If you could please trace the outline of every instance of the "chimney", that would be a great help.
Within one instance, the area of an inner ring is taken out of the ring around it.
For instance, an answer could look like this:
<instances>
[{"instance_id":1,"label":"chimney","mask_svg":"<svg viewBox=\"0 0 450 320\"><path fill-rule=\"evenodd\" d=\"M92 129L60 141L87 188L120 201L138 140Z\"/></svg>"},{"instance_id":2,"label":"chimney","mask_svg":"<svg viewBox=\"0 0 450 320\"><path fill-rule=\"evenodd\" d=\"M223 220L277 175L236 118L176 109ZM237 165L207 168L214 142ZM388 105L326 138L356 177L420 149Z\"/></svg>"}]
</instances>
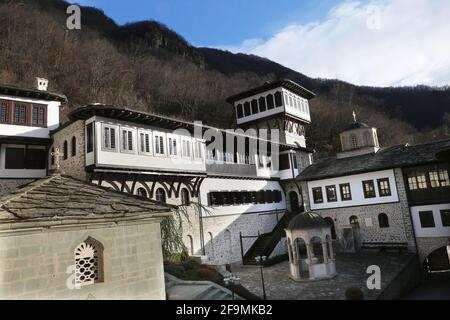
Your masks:
<instances>
[{"instance_id":1,"label":"chimney","mask_svg":"<svg viewBox=\"0 0 450 320\"><path fill-rule=\"evenodd\" d=\"M48 87L48 80L44 78L42 78L36 77L36 86L38 90L43 91L47 91Z\"/></svg>"}]
</instances>

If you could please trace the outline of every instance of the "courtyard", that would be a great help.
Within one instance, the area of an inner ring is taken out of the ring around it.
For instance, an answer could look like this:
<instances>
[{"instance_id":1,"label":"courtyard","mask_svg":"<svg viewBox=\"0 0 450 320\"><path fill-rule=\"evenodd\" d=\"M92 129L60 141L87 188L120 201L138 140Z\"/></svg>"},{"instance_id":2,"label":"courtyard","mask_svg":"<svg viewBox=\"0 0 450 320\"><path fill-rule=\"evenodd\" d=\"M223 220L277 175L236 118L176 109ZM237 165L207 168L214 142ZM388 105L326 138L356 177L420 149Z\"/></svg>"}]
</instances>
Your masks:
<instances>
[{"instance_id":1,"label":"courtyard","mask_svg":"<svg viewBox=\"0 0 450 320\"><path fill-rule=\"evenodd\" d=\"M267 300L341 300L345 299L345 290L350 287L357 287L363 290L365 299L376 299L386 287L412 259L415 259L413 255L408 253L397 253L381 252L361 251L357 253L340 253L336 254L336 266L338 275L332 279L313 282L298 282L294 281L289 278L289 262L285 261L263 269L264 275ZM241 278L242 285L251 292L261 297L263 296L261 277L259 267L255 266L242 266L233 268L233 273ZM368 290L366 284L367 278L371 275L366 273L367 268L372 265L376 265L380 267L381 271L381 286L382 290Z\"/></svg>"}]
</instances>

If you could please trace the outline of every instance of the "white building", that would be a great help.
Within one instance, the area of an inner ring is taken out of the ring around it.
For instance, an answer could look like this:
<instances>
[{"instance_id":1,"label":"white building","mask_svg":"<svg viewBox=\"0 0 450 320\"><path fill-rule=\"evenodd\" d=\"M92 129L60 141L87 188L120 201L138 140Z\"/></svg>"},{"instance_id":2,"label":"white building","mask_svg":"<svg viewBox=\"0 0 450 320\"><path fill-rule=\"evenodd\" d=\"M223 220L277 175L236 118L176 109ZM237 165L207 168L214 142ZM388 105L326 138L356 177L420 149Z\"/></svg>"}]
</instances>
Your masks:
<instances>
[{"instance_id":1,"label":"white building","mask_svg":"<svg viewBox=\"0 0 450 320\"><path fill-rule=\"evenodd\" d=\"M31 178L41 178L47 176L47 160L48 148L51 144L50 131L60 127L60 110L67 101L65 96L47 91L45 79L39 79L37 85L38 89L26 89L10 86L0 86L0 182L1 189L0 194L5 193L16 185L25 182Z\"/></svg>"}]
</instances>

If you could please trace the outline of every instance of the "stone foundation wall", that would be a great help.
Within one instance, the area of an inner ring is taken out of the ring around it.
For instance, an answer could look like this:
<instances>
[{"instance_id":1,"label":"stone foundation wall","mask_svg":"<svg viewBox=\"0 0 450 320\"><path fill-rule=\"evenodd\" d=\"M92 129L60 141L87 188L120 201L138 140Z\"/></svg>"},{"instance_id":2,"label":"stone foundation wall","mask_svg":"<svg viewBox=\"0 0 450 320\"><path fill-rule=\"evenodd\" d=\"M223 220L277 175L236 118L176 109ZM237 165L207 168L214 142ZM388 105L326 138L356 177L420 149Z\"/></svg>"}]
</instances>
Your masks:
<instances>
[{"instance_id":1,"label":"stone foundation wall","mask_svg":"<svg viewBox=\"0 0 450 320\"><path fill-rule=\"evenodd\" d=\"M85 126L84 121L79 120L71 124L52 135L54 142L50 150L51 153L52 148L59 148L62 155L63 151L64 140L68 142L68 157L65 161L61 156L60 163L62 172L65 174L80 180L87 180L87 174L85 170L85 166L86 162L85 157ZM76 137L76 155L72 157L72 138ZM51 155L49 155L49 164L51 164ZM54 166L49 165L50 169L54 168Z\"/></svg>"},{"instance_id":2,"label":"stone foundation wall","mask_svg":"<svg viewBox=\"0 0 450 320\"><path fill-rule=\"evenodd\" d=\"M123 299L165 299L165 288L161 246L160 225L156 222L137 225L122 225L95 229L92 225L89 230L82 229L21 234L8 236L0 236L0 299ZM65 273L68 267L74 265L74 249L89 237L94 238L104 246L104 282L94 284L77 289L69 290L66 284L71 274Z\"/></svg>"},{"instance_id":3,"label":"stone foundation wall","mask_svg":"<svg viewBox=\"0 0 450 320\"><path fill-rule=\"evenodd\" d=\"M430 237L422 238L416 238L418 250L420 262L423 263L429 254L430 254L437 249L441 248L442 247L450 245L450 237Z\"/></svg>"},{"instance_id":4,"label":"stone foundation wall","mask_svg":"<svg viewBox=\"0 0 450 320\"><path fill-rule=\"evenodd\" d=\"M31 179L0 179L0 197L3 196L13 193L22 186L23 186L35 180Z\"/></svg>"},{"instance_id":5,"label":"stone foundation wall","mask_svg":"<svg viewBox=\"0 0 450 320\"><path fill-rule=\"evenodd\" d=\"M257 236L259 231L260 234L271 232L275 227L277 223L277 217L275 213L267 214L261 214L255 213L253 214L247 214L223 216L213 217L215 216L204 217L203 220L206 253L211 264L223 264L242 263L242 256L240 238L240 233L244 236ZM244 255L256 240L256 237L243 239L243 249ZM281 219L283 213L279 213L278 219Z\"/></svg>"}]
</instances>

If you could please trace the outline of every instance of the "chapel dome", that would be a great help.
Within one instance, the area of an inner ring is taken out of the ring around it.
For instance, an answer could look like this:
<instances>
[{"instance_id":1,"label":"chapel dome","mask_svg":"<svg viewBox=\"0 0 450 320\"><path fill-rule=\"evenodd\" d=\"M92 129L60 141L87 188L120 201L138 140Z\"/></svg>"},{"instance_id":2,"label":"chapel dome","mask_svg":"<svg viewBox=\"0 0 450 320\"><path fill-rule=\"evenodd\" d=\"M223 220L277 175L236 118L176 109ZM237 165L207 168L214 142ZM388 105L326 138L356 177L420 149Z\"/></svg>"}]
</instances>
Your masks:
<instances>
[{"instance_id":1,"label":"chapel dome","mask_svg":"<svg viewBox=\"0 0 450 320\"><path fill-rule=\"evenodd\" d=\"M344 132L356 129L370 128L367 124L360 122L353 122L345 128Z\"/></svg>"},{"instance_id":2,"label":"chapel dome","mask_svg":"<svg viewBox=\"0 0 450 320\"><path fill-rule=\"evenodd\" d=\"M325 227L328 225L324 219L318 214L312 211L308 211L299 214L294 217L289 223L287 227L288 230L291 230L308 229Z\"/></svg>"}]
</instances>

